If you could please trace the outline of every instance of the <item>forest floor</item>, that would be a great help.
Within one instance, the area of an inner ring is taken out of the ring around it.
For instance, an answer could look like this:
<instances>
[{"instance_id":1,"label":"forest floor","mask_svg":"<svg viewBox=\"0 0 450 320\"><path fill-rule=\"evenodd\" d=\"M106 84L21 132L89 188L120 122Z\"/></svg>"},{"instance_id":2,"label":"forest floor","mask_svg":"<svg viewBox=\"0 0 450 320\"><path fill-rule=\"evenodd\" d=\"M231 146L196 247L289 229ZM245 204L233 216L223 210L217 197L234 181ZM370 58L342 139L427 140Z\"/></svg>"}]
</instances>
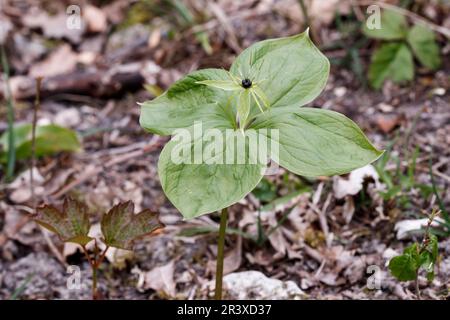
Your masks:
<instances>
[{"instance_id":1,"label":"forest floor","mask_svg":"<svg viewBox=\"0 0 450 320\"><path fill-rule=\"evenodd\" d=\"M192 27L186 27L171 40L167 35L173 20L156 17L149 25L135 24L112 29L101 26L77 37L65 34L58 39L43 27L45 22L29 14L32 6L19 9L26 13L15 17L11 10L5 14L12 26L7 44L12 72L13 92L16 96L15 119L17 123L32 122L33 93L29 82L41 69L45 74L38 124L54 123L77 130L82 140L82 151L38 158L35 174L36 194L39 203L60 204L65 195L86 201L93 214L91 219L96 222L101 213L119 201L133 200L138 210L147 208L159 213L166 228L157 234L138 243L134 253L121 250L111 251L100 275L100 289L105 299L146 299L169 298L207 299L211 297L219 215L213 214L186 221L164 196L158 179L157 168L158 156L167 139L146 133L139 125L139 102L151 99L158 88L164 89L185 73L204 67L228 67L239 50L258 40L295 34L303 30L302 25L282 10L268 10L262 5L240 9L230 4L230 25L215 17L207 24L212 54L208 55L196 40ZM307 179L280 170L279 175L267 176L253 193L230 209L229 227L240 231L227 235L225 269L228 274L246 271L260 271L269 278L294 282L303 292L302 299L414 299L414 282L399 283L389 273L386 262L414 240L421 240L421 234L402 237L394 227L400 221L426 218L438 204L432 189L430 167L443 204L450 205L450 62L448 58L443 68L434 74L419 71L414 82L405 87L388 83L378 92L365 87L358 76L340 65L333 64L325 91L309 105L342 112L358 124L377 148L386 149L391 158L382 169L380 161L366 168L364 182L341 177ZM33 210L28 177L29 162L23 160L16 169L20 176L0 189L0 299L8 299L23 284L21 299L86 299L90 297L90 268L76 245L63 244L57 237L40 229L29 217ZM439 243L440 259L436 277L430 284L422 274L419 281L423 299L439 299L448 295L450 274L450 238L443 237ZM80 266L83 286L79 291L67 289L67 265ZM123 1L115 1L102 11L109 21L127 21L119 5ZM265 233L283 219L282 225L269 234L266 241L257 241L258 218ZM380 287L371 290L367 283L374 279L368 271L370 265L379 271ZM320 33L322 45L335 37L333 28L324 25ZM375 170L376 166L393 180L395 192ZM360 190L355 196L338 182L345 180ZM328 57L342 57L345 49L323 50ZM5 108L1 108L0 132L6 129ZM76 79L80 74L93 83L84 88ZM95 78L104 72L118 81L107 85L107 76ZM370 55L362 53L362 59L367 65ZM256 292L249 292L244 297L258 296ZM150 90L143 90L144 83L151 84ZM231 289L225 297L236 297Z\"/></svg>"}]
</instances>

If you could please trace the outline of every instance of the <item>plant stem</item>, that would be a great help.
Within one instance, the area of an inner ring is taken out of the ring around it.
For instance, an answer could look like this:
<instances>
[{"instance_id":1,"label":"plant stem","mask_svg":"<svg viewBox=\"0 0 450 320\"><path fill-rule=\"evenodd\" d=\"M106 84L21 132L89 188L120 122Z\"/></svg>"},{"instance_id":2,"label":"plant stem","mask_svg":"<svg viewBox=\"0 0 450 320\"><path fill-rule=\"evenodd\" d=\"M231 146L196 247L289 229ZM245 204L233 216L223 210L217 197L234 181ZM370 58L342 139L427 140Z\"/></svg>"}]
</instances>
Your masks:
<instances>
[{"instance_id":1,"label":"plant stem","mask_svg":"<svg viewBox=\"0 0 450 320\"><path fill-rule=\"evenodd\" d=\"M419 269L417 269L415 282L415 286L416 296L418 300L421 300L421 298L419 284Z\"/></svg>"},{"instance_id":2,"label":"plant stem","mask_svg":"<svg viewBox=\"0 0 450 320\"><path fill-rule=\"evenodd\" d=\"M83 245L81 246L85 255L87 259L89 264L92 271L92 277L93 281L92 286L92 299L94 300L96 299L97 283L97 265L96 258L92 259L89 254L85 245ZM96 242L95 245L96 246L97 246Z\"/></svg>"},{"instance_id":3,"label":"plant stem","mask_svg":"<svg viewBox=\"0 0 450 320\"><path fill-rule=\"evenodd\" d=\"M36 80L36 95L33 113L32 126L31 152L31 158L30 181L30 188L33 207L35 211L36 209L35 189L34 186L34 178L33 173L36 166L36 136L37 114L40 107L40 94L42 77L38 77Z\"/></svg>"},{"instance_id":4,"label":"plant stem","mask_svg":"<svg viewBox=\"0 0 450 320\"><path fill-rule=\"evenodd\" d=\"M7 128L8 136L8 150L6 176L6 181L10 181L12 179L14 172L16 157L16 153L14 139L15 141L14 126L14 108L11 91L9 79L10 72L7 58L4 46L2 45L0 46L1 52L1 62L3 70L4 84L4 96L7 103L8 110L7 113L8 130Z\"/></svg>"},{"instance_id":5,"label":"plant stem","mask_svg":"<svg viewBox=\"0 0 450 320\"><path fill-rule=\"evenodd\" d=\"M221 214L219 233L218 247L217 256L216 274L215 291L215 300L222 300L222 286L223 274L224 254L224 250L225 238L227 222L227 208L223 208Z\"/></svg>"},{"instance_id":6,"label":"plant stem","mask_svg":"<svg viewBox=\"0 0 450 320\"><path fill-rule=\"evenodd\" d=\"M310 21L308 12L307 7L304 2L304 0L298 0L300 6L305 20L305 23L306 27L310 27Z\"/></svg>"},{"instance_id":7,"label":"plant stem","mask_svg":"<svg viewBox=\"0 0 450 320\"><path fill-rule=\"evenodd\" d=\"M97 289L98 277L98 269L105 257L107 252L110 247L108 246L104 249L102 253L98 257L99 249L97 245L97 241L95 239L94 258L94 259L91 258L89 254L85 245L81 246L86 257L92 270L92 299L94 300L98 299Z\"/></svg>"},{"instance_id":8,"label":"plant stem","mask_svg":"<svg viewBox=\"0 0 450 320\"><path fill-rule=\"evenodd\" d=\"M92 299L95 300L97 299L97 271L98 267L95 263L93 266L92 264Z\"/></svg>"},{"instance_id":9,"label":"plant stem","mask_svg":"<svg viewBox=\"0 0 450 320\"><path fill-rule=\"evenodd\" d=\"M98 268L100 265L103 261L109 248L111 247L107 246L106 247L100 256L101 257L97 260L96 264Z\"/></svg>"}]
</instances>

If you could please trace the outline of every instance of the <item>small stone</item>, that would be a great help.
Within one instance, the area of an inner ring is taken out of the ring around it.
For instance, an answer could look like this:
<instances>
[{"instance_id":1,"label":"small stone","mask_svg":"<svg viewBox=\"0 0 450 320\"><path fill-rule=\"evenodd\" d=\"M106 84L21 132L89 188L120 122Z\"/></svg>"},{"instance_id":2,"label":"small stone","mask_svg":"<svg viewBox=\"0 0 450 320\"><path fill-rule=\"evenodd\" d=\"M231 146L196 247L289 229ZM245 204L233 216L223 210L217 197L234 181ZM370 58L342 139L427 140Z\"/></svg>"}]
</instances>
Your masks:
<instances>
[{"instance_id":1,"label":"small stone","mask_svg":"<svg viewBox=\"0 0 450 320\"><path fill-rule=\"evenodd\" d=\"M61 111L57 113L54 119L54 122L58 125L65 127L76 127L81 121L81 119L79 111L75 108L69 108Z\"/></svg>"},{"instance_id":2,"label":"small stone","mask_svg":"<svg viewBox=\"0 0 450 320\"><path fill-rule=\"evenodd\" d=\"M334 93L336 97L342 97L346 94L347 90L345 87L338 87L334 89L333 92Z\"/></svg>"},{"instance_id":3,"label":"small stone","mask_svg":"<svg viewBox=\"0 0 450 320\"><path fill-rule=\"evenodd\" d=\"M232 273L225 276L223 280L225 289L230 297L236 299L276 300L291 299L297 300L305 297L305 293L292 281L283 281L266 277L264 274L258 271L246 271L242 272Z\"/></svg>"}]
</instances>

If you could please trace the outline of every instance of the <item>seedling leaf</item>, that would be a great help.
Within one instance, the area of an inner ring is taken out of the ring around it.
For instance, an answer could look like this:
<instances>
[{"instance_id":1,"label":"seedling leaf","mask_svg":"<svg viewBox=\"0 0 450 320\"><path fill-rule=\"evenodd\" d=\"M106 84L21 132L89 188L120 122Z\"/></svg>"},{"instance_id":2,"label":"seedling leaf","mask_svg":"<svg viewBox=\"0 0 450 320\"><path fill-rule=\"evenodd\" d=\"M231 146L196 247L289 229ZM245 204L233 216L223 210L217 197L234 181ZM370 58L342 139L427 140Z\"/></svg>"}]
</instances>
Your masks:
<instances>
[{"instance_id":1,"label":"seedling leaf","mask_svg":"<svg viewBox=\"0 0 450 320\"><path fill-rule=\"evenodd\" d=\"M104 237L104 241L106 245L127 250L132 250L135 240L150 234L156 230L165 227L158 219L158 215L147 209L137 214L134 214L134 204L130 201L128 201L117 205L110 209L108 213L104 214L101 221L101 229Z\"/></svg>"},{"instance_id":2,"label":"seedling leaf","mask_svg":"<svg viewBox=\"0 0 450 320\"><path fill-rule=\"evenodd\" d=\"M36 222L51 231L55 233L65 242L73 242L81 245L85 245L93 239L88 236L90 225L87 206L71 198L66 198L64 202L62 212L53 206L49 205L45 205L37 209L37 213L34 218Z\"/></svg>"},{"instance_id":3,"label":"seedling leaf","mask_svg":"<svg viewBox=\"0 0 450 320\"><path fill-rule=\"evenodd\" d=\"M398 256L391 259L389 263L389 267L391 274L395 277L400 281L404 281L415 280L417 276L417 271L420 266L420 259L418 251L418 247L416 243L405 249L403 254Z\"/></svg>"}]
</instances>

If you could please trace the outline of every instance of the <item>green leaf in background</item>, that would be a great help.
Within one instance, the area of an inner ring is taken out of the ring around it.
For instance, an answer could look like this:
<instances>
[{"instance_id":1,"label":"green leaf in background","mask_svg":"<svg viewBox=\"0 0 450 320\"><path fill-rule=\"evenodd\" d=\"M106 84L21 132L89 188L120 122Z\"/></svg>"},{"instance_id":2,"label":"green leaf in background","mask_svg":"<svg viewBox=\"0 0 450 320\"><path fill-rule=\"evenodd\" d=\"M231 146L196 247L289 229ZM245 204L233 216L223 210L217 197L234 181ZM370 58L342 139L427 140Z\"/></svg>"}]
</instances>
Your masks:
<instances>
[{"instance_id":1,"label":"green leaf in background","mask_svg":"<svg viewBox=\"0 0 450 320\"><path fill-rule=\"evenodd\" d=\"M260 82L259 86L268 98L270 107L276 107L292 105L302 106L312 101L318 96L325 86L328 77L330 64L328 60L312 42L308 35L308 31L291 37L265 40L254 44L242 52L235 60L230 69L230 73L237 77L250 79L253 82Z\"/></svg>"},{"instance_id":2,"label":"green leaf in background","mask_svg":"<svg viewBox=\"0 0 450 320\"><path fill-rule=\"evenodd\" d=\"M37 126L36 129L35 149L37 157L49 155L63 151L75 152L81 148L80 142L75 131L55 125L45 125L41 126ZM16 158L19 160L31 157L32 135L32 124L25 124L23 125L18 125L14 127L15 139ZM0 143L4 148L0 155L0 162L6 162L6 153L9 148L8 141L8 134L6 131L0 138Z\"/></svg>"},{"instance_id":3,"label":"green leaf in background","mask_svg":"<svg viewBox=\"0 0 450 320\"><path fill-rule=\"evenodd\" d=\"M413 52L422 65L432 70L437 69L441 64L441 60L439 52L439 47L436 41L434 32L425 26L417 24L408 32L407 40L413 51Z\"/></svg>"},{"instance_id":4,"label":"green leaf in background","mask_svg":"<svg viewBox=\"0 0 450 320\"><path fill-rule=\"evenodd\" d=\"M404 281L415 280L417 276L417 271L420 266L420 259L418 251L418 246L415 242L414 244L404 250L404 253L391 259L389 263L389 268L392 275L400 281Z\"/></svg>"},{"instance_id":5,"label":"green leaf in background","mask_svg":"<svg viewBox=\"0 0 450 320\"><path fill-rule=\"evenodd\" d=\"M279 130L279 164L290 171L303 176L317 176L342 174L366 165L376 160L383 152L375 148L356 124L342 114L332 111L313 108L286 107L286 108L271 109L267 112L259 116L251 127L255 129L266 128ZM270 129L268 132L270 140Z\"/></svg>"},{"instance_id":6,"label":"green leaf in background","mask_svg":"<svg viewBox=\"0 0 450 320\"><path fill-rule=\"evenodd\" d=\"M130 201L116 205L103 215L101 222L101 229L104 237L104 241L106 245L127 250L132 250L135 240L151 233L158 229L165 227L158 219L158 215L147 209L137 214L134 214L134 204Z\"/></svg>"},{"instance_id":7,"label":"green leaf in background","mask_svg":"<svg viewBox=\"0 0 450 320\"><path fill-rule=\"evenodd\" d=\"M363 32L369 37L377 39L390 40L400 40L406 37L408 27L407 22L404 16L396 12L389 10L383 10L381 16L381 22L380 29L369 29L365 23L363 25Z\"/></svg>"},{"instance_id":8,"label":"green leaf in background","mask_svg":"<svg viewBox=\"0 0 450 320\"><path fill-rule=\"evenodd\" d=\"M437 260L438 254L438 240L436 236L434 235L430 235L428 242L423 251L421 252L420 257L420 265L427 273L427 278L431 281L434 277L434 270L435 264Z\"/></svg>"},{"instance_id":9,"label":"green leaf in background","mask_svg":"<svg viewBox=\"0 0 450 320\"><path fill-rule=\"evenodd\" d=\"M390 79L396 83L400 83L412 80L414 76L414 66L411 52L406 44L402 43L389 43L381 45L381 47L374 52L368 75L371 86L376 89L380 89L385 79Z\"/></svg>"},{"instance_id":10,"label":"green leaf in background","mask_svg":"<svg viewBox=\"0 0 450 320\"><path fill-rule=\"evenodd\" d=\"M178 164L173 162L172 152L178 143L175 139L167 143L160 155L158 166L158 172L163 190L171 202L182 214L185 218L190 219L208 213L223 209L239 201L252 191L259 182L263 176L265 165L257 164L250 164L248 151L244 152L247 158L243 159L245 164L225 164L226 153L228 148L231 148L233 137L224 142L226 146L219 152L224 152L216 156L223 157L224 161L218 161L218 164L214 164L213 158L207 159L203 159L203 163L197 164L187 162ZM193 161L195 140L187 143L188 156ZM202 147L204 151L211 143L203 142ZM242 135L238 131L237 135Z\"/></svg>"},{"instance_id":11,"label":"green leaf in background","mask_svg":"<svg viewBox=\"0 0 450 320\"><path fill-rule=\"evenodd\" d=\"M195 121L201 121L204 129L211 128L235 128L235 115L231 107L231 92L198 83L202 81L218 80L221 81L230 79L227 72L220 69L204 69L190 74L173 84L166 93L151 101L143 103L141 106L140 125L146 130L159 135L171 135L175 129L191 127Z\"/></svg>"},{"instance_id":12,"label":"green leaf in background","mask_svg":"<svg viewBox=\"0 0 450 320\"><path fill-rule=\"evenodd\" d=\"M88 236L90 225L87 206L75 200L68 198L66 198L64 202L62 211L60 211L52 205L46 205L37 209L37 213L34 217L35 221L47 229L55 233L65 242L73 242L81 245L85 245L93 239Z\"/></svg>"},{"instance_id":13,"label":"green leaf in background","mask_svg":"<svg viewBox=\"0 0 450 320\"><path fill-rule=\"evenodd\" d=\"M273 183L265 178L263 178L257 186L252 192L254 194L256 198L263 202L269 202L277 198L277 189L274 183Z\"/></svg>"}]
</instances>

